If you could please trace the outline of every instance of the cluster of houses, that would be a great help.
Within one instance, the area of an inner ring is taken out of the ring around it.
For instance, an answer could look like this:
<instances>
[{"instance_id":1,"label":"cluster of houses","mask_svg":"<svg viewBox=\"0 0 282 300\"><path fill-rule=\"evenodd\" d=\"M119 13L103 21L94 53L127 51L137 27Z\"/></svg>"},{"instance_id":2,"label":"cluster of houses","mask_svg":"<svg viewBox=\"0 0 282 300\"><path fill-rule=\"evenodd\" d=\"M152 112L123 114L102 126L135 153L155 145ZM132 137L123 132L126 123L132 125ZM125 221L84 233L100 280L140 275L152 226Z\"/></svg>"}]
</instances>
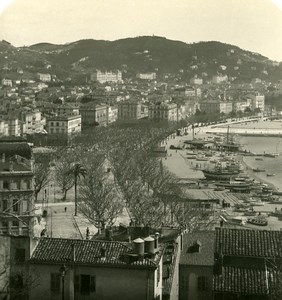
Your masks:
<instances>
[{"instance_id":1,"label":"cluster of houses","mask_svg":"<svg viewBox=\"0 0 282 300\"><path fill-rule=\"evenodd\" d=\"M265 103L265 95L270 84L256 80L249 84L241 84L229 83L227 76L215 75L210 82L203 82L203 79L196 76L192 78L189 83L177 83L169 79L165 80L159 80L155 72L143 73L138 73L135 79L123 78L123 72L117 71L103 72L98 70L85 78L85 84L75 85L67 84L68 79L64 82L60 82L57 77L47 73L37 73L35 79L24 79L24 74L20 74L22 79L11 80L7 77L2 78L0 93L0 109L1 113L0 126L0 136L22 136L35 134L62 135L69 135L78 133L85 128L99 125L106 126L114 122L134 121L145 118L155 122L164 121L170 121L175 122L194 114L198 110L207 114L229 114L233 112L244 112L248 110L262 113L270 110Z\"/></svg>"}]
</instances>

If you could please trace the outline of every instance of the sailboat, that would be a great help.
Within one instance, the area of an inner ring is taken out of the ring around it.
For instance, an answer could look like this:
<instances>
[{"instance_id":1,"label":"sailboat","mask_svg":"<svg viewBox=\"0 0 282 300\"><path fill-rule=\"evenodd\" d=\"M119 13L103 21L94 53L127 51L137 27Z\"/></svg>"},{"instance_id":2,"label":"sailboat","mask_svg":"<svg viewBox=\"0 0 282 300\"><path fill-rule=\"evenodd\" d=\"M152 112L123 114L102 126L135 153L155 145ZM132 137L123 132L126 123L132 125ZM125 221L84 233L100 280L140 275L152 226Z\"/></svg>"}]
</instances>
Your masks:
<instances>
[{"instance_id":1,"label":"sailboat","mask_svg":"<svg viewBox=\"0 0 282 300\"><path fill-rule=\"evenodd\" d=\"M223 149L228 151L229 152L236 152L240 150L241 145L239 143L235 143L232 137L230 137L230 128L228 125L227 130L226 143L224 143L220 145Z\"/></svg>"}]
</instances>

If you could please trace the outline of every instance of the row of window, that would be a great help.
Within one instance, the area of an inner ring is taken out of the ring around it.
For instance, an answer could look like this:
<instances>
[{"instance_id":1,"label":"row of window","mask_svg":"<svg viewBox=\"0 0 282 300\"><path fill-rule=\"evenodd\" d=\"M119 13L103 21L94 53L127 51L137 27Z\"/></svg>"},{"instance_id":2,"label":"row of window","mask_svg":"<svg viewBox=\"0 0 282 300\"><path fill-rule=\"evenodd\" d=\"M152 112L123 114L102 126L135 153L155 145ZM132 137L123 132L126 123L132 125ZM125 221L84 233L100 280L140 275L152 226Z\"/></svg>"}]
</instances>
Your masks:
<instances>
[{"instance_id":1,"label":"row of window","mask_svg":"<svg viewBox=\"0 0 282 300\"><path fill-rule=\"evenodd\" d=\"M7 180L4 180L3 183L2 188L5 189L19 189L19 190L23 187L23 189L30 189L31 184L30 181L31 180L15 180L11 181ZM25 184L23 185L25 186L21 186L22 181Z\"/></svg>"},{"instance_id":2,"label":"row of window","mask_svg":"<svg viewBox=\"0 0 282 300\"><path fill-rule=\"evenodd\" d=\"M96 291L96 277L94 276L89 275L85 274L80 274L82 275L76 275L75 277L74 284L74 288L76 292L80 292L82 294L88 295ZM54 292L59 292L61 288L62 281L62 277L60 273L51 273L51 279L50 277L51 287L51 291Z\"/></svg>"}]
</instances>

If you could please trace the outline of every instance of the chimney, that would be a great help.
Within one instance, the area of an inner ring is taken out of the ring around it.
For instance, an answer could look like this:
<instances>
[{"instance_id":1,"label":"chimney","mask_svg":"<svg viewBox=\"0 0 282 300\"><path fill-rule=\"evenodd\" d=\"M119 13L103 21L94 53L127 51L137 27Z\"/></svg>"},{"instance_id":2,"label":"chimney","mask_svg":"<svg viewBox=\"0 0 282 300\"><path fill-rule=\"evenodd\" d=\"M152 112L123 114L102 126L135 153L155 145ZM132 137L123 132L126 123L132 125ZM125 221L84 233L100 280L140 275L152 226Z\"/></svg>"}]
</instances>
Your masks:
<instances>
[{"instance_id":1,"label":"chimney","mask_svg":"<svg viewBox=\"0 0 282 300\"><path fill-rule=\"evenodd\" d=\"M13 166L13 161L10 160L9 163L9 171L12 172L14 171Z\"/></svg>"},{"instance_id":2,"label":"chimney","mask_svg":"<svg viewBox=\"0 0 282 300\"><path fill-rule=\"evenodd\" d=\"M2 163L5 163L5 153L2 153Z\"/></svg>"},{"instance_id":3,"label":"chimney","mask_svg":"<svg viewBox=\"0 0 282 300\"><path fill-rule=\"evenodd\" d=\"M72 262L75 262L76 260L76 258L75 245L73 242L71 246L72 254Z\"/></svg>"},{"instance_id":4,"label":"chimney","mask_svg":"<svg viewBox=\"0 0 282 300\"><path fill-rule=\"evenodd\" d=\"M154 248L157 249L158 247L158 246L159 232L156 232L155 235Z\"/></svg>"},{"instance_id":5,"label":"chimney","mask_svg":"<svg viewBox=\"0 0 282 300\"><path fill-rule=\"evenodd\" d=\"M106 249L103 247L101 247L100 250L100 254L101 258L106 258Z\"/></svg>"}]
</instances>

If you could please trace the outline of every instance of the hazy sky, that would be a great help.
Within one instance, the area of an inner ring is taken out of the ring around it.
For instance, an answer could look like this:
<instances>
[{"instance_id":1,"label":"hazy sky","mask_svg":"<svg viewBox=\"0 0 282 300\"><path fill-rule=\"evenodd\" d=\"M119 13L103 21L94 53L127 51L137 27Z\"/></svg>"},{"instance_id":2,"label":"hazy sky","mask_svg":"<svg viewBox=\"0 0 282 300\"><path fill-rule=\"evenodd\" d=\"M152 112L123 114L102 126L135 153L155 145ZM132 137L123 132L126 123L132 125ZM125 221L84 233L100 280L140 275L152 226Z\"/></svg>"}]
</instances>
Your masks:
<instances>
[{"instance_id":1,"label":"hazy sky","mask_svg":"<svg viewBox=\"0 0 282 300\"><path fill-rule=\"evenodd\" d=\"M272 59L282 61L282 0L43 0L0 0L0 39L4 39L17 46L28 45L40 42L65 43L87 38L113 40L121 38L145 35L156 35L186 42L192 42L214 40L233 44L245 49L261 53Z\"/></svg>"}]
</instances>

